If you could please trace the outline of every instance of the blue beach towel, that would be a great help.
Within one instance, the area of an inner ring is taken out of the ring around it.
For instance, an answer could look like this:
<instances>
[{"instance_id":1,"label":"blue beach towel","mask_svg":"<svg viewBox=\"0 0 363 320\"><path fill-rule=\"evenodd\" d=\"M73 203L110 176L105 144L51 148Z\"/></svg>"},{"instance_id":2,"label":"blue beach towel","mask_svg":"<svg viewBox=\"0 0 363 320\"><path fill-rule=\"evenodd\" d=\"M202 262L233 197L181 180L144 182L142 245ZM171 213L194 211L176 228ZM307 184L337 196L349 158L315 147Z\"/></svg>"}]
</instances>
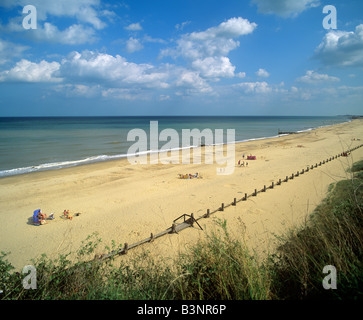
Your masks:
<instances>
[{"instance_id":1,"label":"blue beach towel","mask_svg":"<svg viewBox=\"0 0 363 320\"><path fill-rule=\"evenodd\" d=\"M40 224L40 223L38 215L40 211L40 209L38 209L34 211L33 216L33 223L36 224Z\"/></svg>"}]
</instances>

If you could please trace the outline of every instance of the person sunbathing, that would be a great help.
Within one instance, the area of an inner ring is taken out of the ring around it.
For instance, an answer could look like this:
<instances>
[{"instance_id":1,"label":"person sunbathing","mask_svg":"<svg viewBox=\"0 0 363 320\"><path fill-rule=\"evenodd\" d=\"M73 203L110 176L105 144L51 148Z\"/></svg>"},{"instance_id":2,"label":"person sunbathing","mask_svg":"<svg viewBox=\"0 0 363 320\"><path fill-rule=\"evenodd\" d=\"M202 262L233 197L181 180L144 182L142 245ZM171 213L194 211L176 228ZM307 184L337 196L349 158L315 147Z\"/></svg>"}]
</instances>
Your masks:
<instances>
[{"instance_id":1,"label":"person sunbathing","mask_svg":"<svg viewBox=\"0 0 363 320\"><path fill-rule=\"evenodd\" d=\"M43 214L41 211L41 209L38 214L38 220L41 226L42 225L47 223L46 220L46 214Z\"/></svg>"},{"instance_id":2,"label":"person sunbathing","mask_svg":"<svg viewBox=\"0 0 363 320\"><path fill-rule=\"evenodd\" d=\"M44 215L40 209L39 213L41 217L42 221L43 220L47 219L47 214L44 213Z\"/></svg>"},{"instance_id":3,"label":"person sunbathing","mask_svg":"<svg viewBox=\"0 0 363 320\"><path fill-rule=\"evenodd\" d=\"M47 215L42 213L41 210L42 209L38 209L34 211L33 218L33 224L36 225L41 225L46 224L45 218L46 220L47 216Z\"/></svg>"},{"instance_id":4,"label":"person sunbathing","mask_svg":"<svg viewBox=\"0 0 363 320\"><path fill-rule=\"evenodd\" d=\"M72 220L72 216L70 215L69 210L64 210L63 215L64 213L65 218Z\"/></svg>"}]
</instances>

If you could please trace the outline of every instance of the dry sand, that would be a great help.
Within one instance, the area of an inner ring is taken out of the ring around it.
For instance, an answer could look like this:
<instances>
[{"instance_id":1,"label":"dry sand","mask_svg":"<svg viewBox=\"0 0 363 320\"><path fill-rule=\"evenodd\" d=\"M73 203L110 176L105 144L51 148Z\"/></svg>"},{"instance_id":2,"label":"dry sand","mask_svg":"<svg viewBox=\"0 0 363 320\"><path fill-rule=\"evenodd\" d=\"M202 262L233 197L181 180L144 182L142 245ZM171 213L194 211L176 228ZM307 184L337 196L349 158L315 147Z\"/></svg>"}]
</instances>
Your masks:
<instances>
[{"instance_id":1,"label":"dry sand","mask_svg":"<svg viewBox=\"0 0 363 320\"><path fill-rule=\"evenodd\" d=\"M246 193L251 194L255 188L260 189L308 166L324 160L362 143L363 139L363 120L355 120L349 123L341 124L277 138L253 141L236 144L236 165L243 153L256 155L257 160L248 161L248 167L235 167L233 175L216 175L217 164L181 164L131 165L126 159L63 169L8 177L0 179L0 251L11 252L7 259L19 270L43 253L52 258L79 249L81 242L96 231L103 242L98 253L105 253L104 246L111 245L112 239L118 244L137 242L170 227L174 219L185 213L189 214L193 212L196 217L202 216L208 208L212 211L236 198L241 198ZM283 184L215 214L211 218L198 220L204 231L195 227L186 229L178 234L170 234L130 251L128 257L145 249L158 257L171 258L208 234L216 225L215 218L226 219L230 232L237 237L243 236L250 248L262 253L273 250L276 243L275 235L282 234L289 228L304 221L325 196L330 184L351 176L346 170L353 162L363 159L363 148L359 148L348 157L341 157ZM46 213L54 212L56 219L43 226L33 226L30 219L34 210L39 208ZM178 180L178 173L201 173L204 179ZM60 219L64 209L69 209L71 213L82 212L72 220Z\"/></svg>"}]
</instances>

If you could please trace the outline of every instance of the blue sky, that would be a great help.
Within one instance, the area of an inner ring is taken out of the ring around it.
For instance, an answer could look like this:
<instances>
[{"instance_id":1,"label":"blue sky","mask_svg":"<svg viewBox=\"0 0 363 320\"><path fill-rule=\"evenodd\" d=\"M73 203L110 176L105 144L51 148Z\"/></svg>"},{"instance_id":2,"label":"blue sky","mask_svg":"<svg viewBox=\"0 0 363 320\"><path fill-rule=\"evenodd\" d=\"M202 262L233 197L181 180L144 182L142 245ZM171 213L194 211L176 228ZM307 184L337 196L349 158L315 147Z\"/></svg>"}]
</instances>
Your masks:
<instances>
[{"instance_id":1,"label":"blue sky","mask_svg":"<svg viewBox=\"0 0 363 320\"><path fill-rule=\"evenodd\" d=\"M336 1L310 0L217 0L152 0L112 1L90 0L1 0L0 5L0 116L91 116L114 115L324 115L363 114L363 2L359 0ZM336 9L337 29L324 29L323 20L333 12L322 13L325 5L333 5ZM23 8L30 3L36 10L36 19L27 11L23 14ZM30 24L36 22L36 29L24 28L23 22Z\"/></svg>"}]
</instances>

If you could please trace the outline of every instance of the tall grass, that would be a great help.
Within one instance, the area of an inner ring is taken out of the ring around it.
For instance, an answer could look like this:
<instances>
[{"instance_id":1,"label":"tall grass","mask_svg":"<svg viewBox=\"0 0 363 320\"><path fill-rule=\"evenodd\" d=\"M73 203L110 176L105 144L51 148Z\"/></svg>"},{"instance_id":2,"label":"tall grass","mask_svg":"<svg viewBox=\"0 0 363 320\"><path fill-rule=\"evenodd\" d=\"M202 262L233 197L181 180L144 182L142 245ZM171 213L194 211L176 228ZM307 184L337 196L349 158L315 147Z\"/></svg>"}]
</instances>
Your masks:
<instances>
[{"instance_id":1,"label":"tall grass","mask_svg":"<svg viewBox=\"0 0 363 320\"><path fill-rule=\"evenodd\" d=\"M94 234L87 238L77 253L77 260L72 262L67 254L52 260L45 255L33 262L37 272L37 290L24 289L22 283L25 275L15 272L13 266L7 261L7 254L2 252L0 256L0 299L122 299L153 300L172 299L195 300L201 299L236 300L252 299L256 300L279 299L363 299L363 211L363 160L353 165L351 179L339 182L331 187L329 195L317 208L305 224L290 230L280 238L281 244L275 253L269 255L262 263L255 254L249 250L243 241L235 239L227 232L227 220L217 220L218 229L210 234L207 239L194 245L187 253L179 256L173 266L154 259L146 252L132 258L128 263L114 264L115 260L111 259L106 262L92 260L95 250L102 241ZM327 265L334 265L337 271L337 289L325 290L321 282L325 276L322 269Z\"/></svg>"},{"instance_id":2,"label":"tall grass","mask_svg":"<svg viewBox=\"0 0 363 320\"><path fill-rule=\"evenodd\" d=\"M226 220L219 220L218 223L221 228L218 232L213 232L207 240L199 243L194 246L189 253L182 255L179 259L178 264L180 268L179 274L183 276L178 283L177 289L179 298L187 300L190 299L216 299L225 300L230 299L234 300L247 299L270 299L269 284L269 278L266 271L257 261L247 248L243 242L232 239L227 230Z\"/></svg>"},{"instance_id":3,"label":"tall grass","mask_svg":"<svg viewBox=\"0 0 363 320\"><path fill-rule=\"evenodd\" d=\"M290 231L282 240L282 244L274 255L270 257L270 266L273 290L277 297L281 299L315 299L319 298L328 299L363 298L363 217L362 213L363 205L362 201L363 197L362 173L363 161L354 165L351 172L357 172L351 179L338 182L333 187L328 197L318 206L308 222L303 226ZM333 265L337 271L337 290L325 290L322 285L322 279L324 278L323 269L327 265Z\"/></svg>"}]
</instances>

